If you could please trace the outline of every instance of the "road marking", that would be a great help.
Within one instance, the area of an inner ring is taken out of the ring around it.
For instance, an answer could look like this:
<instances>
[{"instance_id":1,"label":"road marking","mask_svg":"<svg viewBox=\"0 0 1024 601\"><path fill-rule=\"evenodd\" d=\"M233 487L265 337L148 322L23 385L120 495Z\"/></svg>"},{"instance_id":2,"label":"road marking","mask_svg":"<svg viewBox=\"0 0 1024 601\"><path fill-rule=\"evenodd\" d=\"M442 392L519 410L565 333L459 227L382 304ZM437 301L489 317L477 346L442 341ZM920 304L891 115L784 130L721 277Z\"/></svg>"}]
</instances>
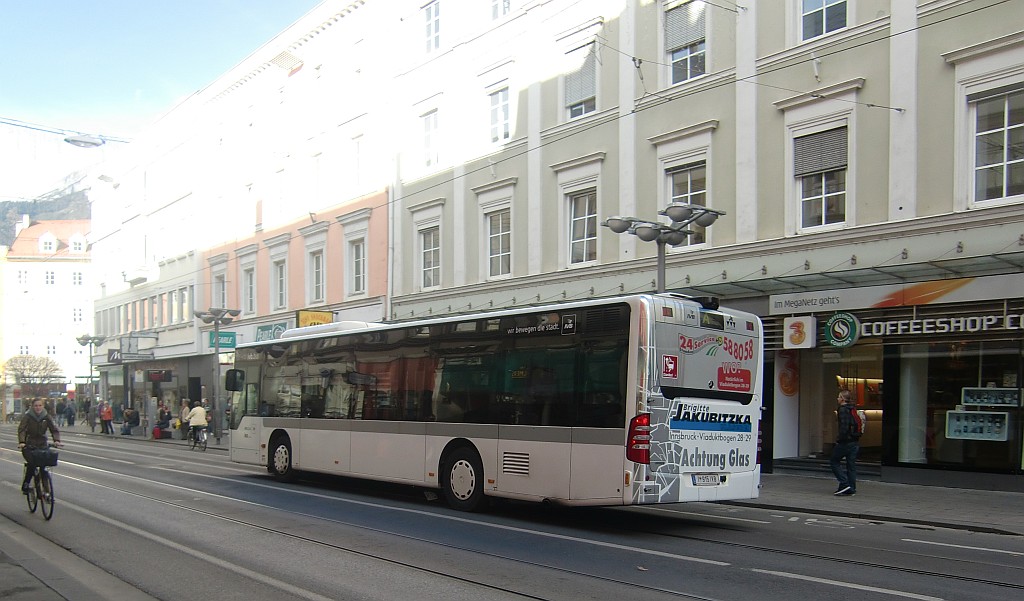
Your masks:
<instances>
[{"instance_id":1,"label":"road marking","mask_svg":"<svg viewBox=\"0 0 1024 601\"><path fill-rule=\"evenodd\" d=\"M1000 553L1017 556L1024 556L1024 552L1020 552L998 549L953 544L913 539L901 539L905 542L915 543L956 548L960 549L982 551L996 553Z\"/></svg>"},{"instance_id":2,"label":"road marking","mask_svg":"<svg viewBox=\"0 0 1024 601\"><path fill-rule=\"evenodd\" d=\"M476 526L521 533L550 539L563 540L646 555L723 567L731 565L730 563L630 546L590 539L486 522L424 510L390 506L388 510L471 524ZM288 488L244 481L233 478L200 474L192 474L199 476L285 492L338 502L369 507L379 511L384 508L378 504ZM152 483L197 495L209 496L228 501L279 511L277 507L211 492L168 483L152 481ZM322 516L302 512L290 511L290 513L320 520L331 520ZM102 485L86 480L82 480L63 474L61 475L84 483L102 487ZM107 472L116 476L127 477L117 472ZM107 471L100 468L89 468L98 471ZM128 491L121 491L127 494L135 494Z\"/></svg>"},{"instance_id":3,"label":"road marking","mask_svg":"<svg viewBox=\"0 0 1024 601\"><path fill-rule=\"evenodd\" d=\"M684 511L655 507L649 507L650 511L670 513L674 515L690 515L700 517L736 521L749 523L766 524L771 524L771 521L735 517L712 514Z\"/></svg>"},{"instance_id":4,"label":"road marking","mask_svg":"<svg viewBox=\"0 0 1024 601\"><path fill-rule=\"evenodd\" d=\"M72 504L66 504L61 507L80 512L96 520L104 522L180 552L187 554L204 562L213 564L247 578L311 601L332 601L332 599L295 586L243 567L197 551L187 546L171 541L137 528L129 528L117 521L106 516ZM83 481L82 482L92 484L91 482Z\"/></svg>"},{"instance_id":5,"label":"road marking","mask_svg":"<svg viewBox=\"0 0 1024 601\"><path fill-rule=\"evenodd\" d=\"M752 571L781 577L813 582L847 588L897 596L924 601L943 601L942 598L918 594L895 590L826 579L791 573L768 570L756 569L752 569Z\"/></svg>"}]
</instances>

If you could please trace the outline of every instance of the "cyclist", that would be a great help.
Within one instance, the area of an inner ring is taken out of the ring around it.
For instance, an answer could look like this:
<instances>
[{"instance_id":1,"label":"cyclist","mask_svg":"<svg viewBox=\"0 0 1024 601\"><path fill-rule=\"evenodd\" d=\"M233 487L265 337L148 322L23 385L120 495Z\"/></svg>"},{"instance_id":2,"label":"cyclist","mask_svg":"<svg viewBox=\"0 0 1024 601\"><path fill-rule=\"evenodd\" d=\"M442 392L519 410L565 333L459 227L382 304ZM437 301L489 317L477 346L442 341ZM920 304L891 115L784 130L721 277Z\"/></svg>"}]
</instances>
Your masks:
<instances>
[{"instance_id":1,"label":"cyclist","mask_svg":"<svg viewBox=\"0 0 1024 601\"><path fill-rule=\"evenodd\" d=\"M35 448L47 448L47 430L53 436L54 447L61 447L60 433L52 417L45 409L43 399L37 398L32 403L31 410L24 414L18 427L18 446L26 460L22 492L28 494L34 470L30 465L29 452Z\"/></svg>"},{"instance_id":2,"label":"cyclist","mask_svg":"<svg viewBox=\"0 0 1024 601\"><path fill-rule=\"evenodd\" d=\"M200 432L206 429L209 420L208 419L206 410L199 401L193 401L191 409L186 417L190 429L190 433L194 440L199 440L199 436Z\"/></svg>"}]
</instances>

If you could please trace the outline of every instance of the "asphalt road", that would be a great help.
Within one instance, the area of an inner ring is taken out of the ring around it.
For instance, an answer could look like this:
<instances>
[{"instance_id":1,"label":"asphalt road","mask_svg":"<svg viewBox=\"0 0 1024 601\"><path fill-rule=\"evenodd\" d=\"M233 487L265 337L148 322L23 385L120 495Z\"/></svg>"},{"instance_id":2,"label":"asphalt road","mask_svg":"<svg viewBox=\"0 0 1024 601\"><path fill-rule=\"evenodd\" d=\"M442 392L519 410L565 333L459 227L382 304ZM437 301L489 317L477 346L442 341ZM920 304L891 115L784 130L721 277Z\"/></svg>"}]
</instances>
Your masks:
<instances>
[{"instance_id":1,"label":"asphalt road","mask_svg":"<svg viewBox=\"0 0 1024 601\"><path fill-rule=\"evenodd\" d=\"M1024 595L1024 538L715 504L670 505L633 508L570 509L504 502L479 515L455 512L416 488L338 478L316 477L285 485L272 480L264 470L231 463L224 452L197 453L176 445L146 444L131 440L69 435L54 478L58 501L53 521L29 513L17 486L22 468L12 429L0 427L0 514L60 548L67 558L52 555L51 561L77 565L82 579L90 568L109 577L110 598L253 600L330 599L655 599L756 600L827 599L945 599L961 601L1016 598ZM62 590L75 590L75 575L66 575Z\"/></svg>"}]
</instances>

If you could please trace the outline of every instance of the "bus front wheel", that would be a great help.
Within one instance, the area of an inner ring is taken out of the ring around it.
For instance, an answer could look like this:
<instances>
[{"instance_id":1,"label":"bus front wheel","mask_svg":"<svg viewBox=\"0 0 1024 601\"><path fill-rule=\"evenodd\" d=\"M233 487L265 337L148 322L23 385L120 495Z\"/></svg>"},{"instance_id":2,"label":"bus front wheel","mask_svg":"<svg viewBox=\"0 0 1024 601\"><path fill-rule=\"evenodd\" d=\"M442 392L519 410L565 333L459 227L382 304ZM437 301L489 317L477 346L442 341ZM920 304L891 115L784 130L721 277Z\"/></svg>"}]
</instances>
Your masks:
<instances>
[{"instance_id":1,"label":"bus front wheel","mask_svg":"<svg viewBox=\"0 0 1024 601\"><path fill-rule=\"evenodd\" d=\"M279 436L272 440L270 447L270 453L268 463L268 471L272 473L277 480L284 482L292 482L295 478L295 471L292 466L292 452L289 440L287 436Z\"/></svg>"},{"instance_id":2,"label":"bus front wheel","mask_svg":"<svg viewBox=\"0 0 1024 601\"><path fill-rule=\"evenodd\" d=\"M470 512L479 510L483 504L483 481L484 475L481 461L475 450L463 447L453 451L446 461L443 471L443 493L448 504L455 509Z\"/></svg>"}]
</instances>

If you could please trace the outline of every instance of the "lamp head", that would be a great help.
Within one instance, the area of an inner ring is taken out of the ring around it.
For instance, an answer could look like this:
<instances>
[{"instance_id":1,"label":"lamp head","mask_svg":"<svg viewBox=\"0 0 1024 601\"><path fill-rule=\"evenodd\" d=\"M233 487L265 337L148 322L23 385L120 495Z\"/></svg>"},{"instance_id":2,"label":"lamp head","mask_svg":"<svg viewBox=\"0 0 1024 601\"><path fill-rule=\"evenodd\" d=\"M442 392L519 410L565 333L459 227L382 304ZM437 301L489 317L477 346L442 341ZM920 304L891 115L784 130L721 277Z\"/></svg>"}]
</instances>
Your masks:
<instances>
[{"instance_id":1,"label":"lamp head","mask_svg":"<svg viewBox=\"0 0 1024 601\"><path fill-rule=\"evenodd\" d=\"M637 237L646 242L655 241L661 233L661 226L649 223L644 223L634 227L634 232Z\"/></svg>"},{"instance_id":2,"label":"lamp head","mask_svg":"<svg viewBox=\"0 0 1024 601\"><path fill-rule=\"evenodd\" d=\"M681 244L687 240L687 236L691 233L689 230L673 230L673 231L665 233L664 238L666 243L672 246L676 246Z\"/></svg>"},{"instance_id":3,"label":"lamp head","mask_svg":"<svg viewBox=\"0 0 1024 601\"><path fill-rule=\"evenodd\" d=\"M712 225L716 221L719 216L717 212L705 212L697 217L695 221L696 224L702 227L708 227Z\"/></svg>"},{"instance_id":4,"label":"lamp head","mask_svg":"<svg viewBox=\"0 0 1024 601\"><path fill-rule=\"evenodd\" d=\"M620 234L627 232L629 228L632 224L632 220L628 218L624 218L617 216L613 216L604 221L602 225L608 228L615 233Z\"/></svg>"},{"instance_id":5,"label":"lamp head","mask_svg":"<svg viewBox=\"0 0 1024 601\"><path fill-rule=\"evenodd\" d=\"M684 203L671 203L665 210L658 212L668 217L674 222L686 222L692 218L694 211L692 205Z\"/></svg>"}]
</instances>

